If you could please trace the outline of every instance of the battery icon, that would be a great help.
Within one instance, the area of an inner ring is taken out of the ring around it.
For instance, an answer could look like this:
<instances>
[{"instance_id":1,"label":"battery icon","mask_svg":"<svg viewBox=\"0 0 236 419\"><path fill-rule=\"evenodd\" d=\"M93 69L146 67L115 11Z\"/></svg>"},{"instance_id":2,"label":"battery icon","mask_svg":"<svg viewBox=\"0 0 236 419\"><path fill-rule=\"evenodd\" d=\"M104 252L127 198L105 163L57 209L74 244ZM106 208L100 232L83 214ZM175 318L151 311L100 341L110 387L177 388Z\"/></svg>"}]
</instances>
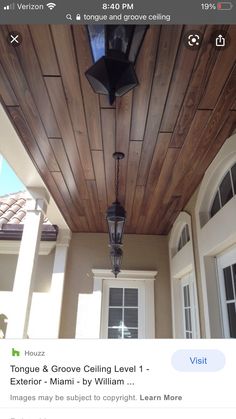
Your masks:
<instances>
[{"instance_id":1,"label":"battery icon","mask_svg":"<svg viewBox=\"0 0 236 419\"><path fill-rule=\"evenodd\" d=\"M224 10L224 11L228 10L232 10L233 6L234 5L230 2L221 2L217 3L217 10Z\"/></svg>"}]
</instances>

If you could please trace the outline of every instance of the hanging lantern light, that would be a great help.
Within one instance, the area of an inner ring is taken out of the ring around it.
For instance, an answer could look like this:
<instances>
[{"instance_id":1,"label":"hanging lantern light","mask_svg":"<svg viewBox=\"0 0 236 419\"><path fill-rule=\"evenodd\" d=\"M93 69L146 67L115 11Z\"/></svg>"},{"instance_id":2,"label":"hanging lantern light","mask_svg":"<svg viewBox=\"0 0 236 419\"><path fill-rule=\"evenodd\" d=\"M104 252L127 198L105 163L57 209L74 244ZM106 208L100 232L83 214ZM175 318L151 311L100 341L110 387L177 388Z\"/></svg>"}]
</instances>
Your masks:
<instances>
[{"instance_id":1,"label":"hanging lantern light","mask_svg":"<svg viewBox=\"0 0 236 419\"><path fill-rule=\"evenodd\" d=\"M115 179L115 202L108 208L106 217L108 226L109 238L109 245L111 249L110 253L112 265L112 271L116 278L120 270L121 261L123 253L121 248L122 244L123 235L124 227L126 216L126 211L122 206L119 201L119 168L120 160L124 158L124 154L120 152L117 152L112 155L116 162Z\"/></svg>"},{"instance_id":2,"label":"hanging lantern light","mask_svg":"<svg viewBox=\"0 0 236 419\"><path fill-rule=\"evenodd\" d=\"M135 72L134 66L148 26L146 25L88 25L88 32L94 61L94 65L87 70L85 74L95 93L109 95L110 105L114 102L116 96L121 96L138 85L138 79Z\"/></svg>"},{"instance_id":3,"label":"hanging lantern light","mask_svg":"<svg viewBox=\"0 0 236 419\"><path fill-rule=\"evenodd\" d=\"M110 254L112 266L112 271L115 277L116 279L117 277L117 276L120 272L121 262L123 254L121 247L113 245L111 248Z\"/></svg>"}]
</instances>

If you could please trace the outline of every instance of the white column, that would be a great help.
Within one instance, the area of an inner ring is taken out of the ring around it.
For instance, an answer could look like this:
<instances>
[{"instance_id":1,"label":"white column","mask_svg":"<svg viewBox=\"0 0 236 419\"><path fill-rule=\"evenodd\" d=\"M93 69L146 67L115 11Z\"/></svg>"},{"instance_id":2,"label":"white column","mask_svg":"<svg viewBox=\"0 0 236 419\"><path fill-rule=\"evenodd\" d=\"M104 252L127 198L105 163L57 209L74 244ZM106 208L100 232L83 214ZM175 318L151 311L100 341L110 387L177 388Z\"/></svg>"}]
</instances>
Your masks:
<instances>
[{"instance_id":1,"label":"white column","mask_svg":"<svg viewBox=\"0 0 236 419\"><path fill-rule=\"evenodd\" d=\"M27 338L27 334L32 297L34 285L34 279L38 256L42 227L44 218L49 200L48 194L45 190L37 189L31 190L34 195L35 199L29 202L31 205L27 211L20 248L16 270L13 289L12 307L10 312L6 336L6 338Z\"/></svg>"},{"instance_id":2,"label":"white column","mask_svg":"<svg viewBox=\"0 0 236 419\"><path fill-rule=\"evenodd\" d=\"M68 230L63 230L59 232L57 240L52 277L50 293L50 329L49 334L50 338L58 338L59 336L60 325L61 315L63 296L65 275L67 256L71 237L71 232Z\"/></svg>"}]
</instances>

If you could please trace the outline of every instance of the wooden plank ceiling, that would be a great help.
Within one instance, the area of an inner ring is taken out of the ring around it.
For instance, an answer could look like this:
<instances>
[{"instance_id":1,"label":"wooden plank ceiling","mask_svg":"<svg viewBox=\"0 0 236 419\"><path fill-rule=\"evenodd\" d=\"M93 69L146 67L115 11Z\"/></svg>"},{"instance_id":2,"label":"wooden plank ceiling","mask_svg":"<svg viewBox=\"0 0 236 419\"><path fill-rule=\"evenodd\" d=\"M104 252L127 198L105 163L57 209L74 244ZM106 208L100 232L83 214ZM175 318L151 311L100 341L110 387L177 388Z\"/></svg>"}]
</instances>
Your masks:
<instances>
[{"instance_id":1,"label":"wooden plank ceiling","mask_svg":"<svg viewBox=\"0 0 236 419\"><path fill-rule=\"evenodd\" d=\"M100 97L93 92L83 73L92 63L86 27L61 25L52 26L42 25L24 26L2 26L0 37L0 89L1 99L26 149L73 232L106 232L105 211L114 199L114 161L111 156L115 150L125 152L126 158L121 162L120 199L127 212L126 233L147 234L167 234L178 214L184 207L200 182L207 168L228 136L232 134L236 126L236 66L235 62L236 40L236 26L153 26L148 30L136 65L136 69L140 84L136 89L116 101L111 107L104 95ZM192 51L184 46L183 35L191 29L196 29L204 33L204 40L199 51ZM218 52L210 42L213 31L226 29L231 37L231 47ZM23 37L22 45L14 49L6 40L9 31L19 31Z\"/></svg>"}]
</instances>

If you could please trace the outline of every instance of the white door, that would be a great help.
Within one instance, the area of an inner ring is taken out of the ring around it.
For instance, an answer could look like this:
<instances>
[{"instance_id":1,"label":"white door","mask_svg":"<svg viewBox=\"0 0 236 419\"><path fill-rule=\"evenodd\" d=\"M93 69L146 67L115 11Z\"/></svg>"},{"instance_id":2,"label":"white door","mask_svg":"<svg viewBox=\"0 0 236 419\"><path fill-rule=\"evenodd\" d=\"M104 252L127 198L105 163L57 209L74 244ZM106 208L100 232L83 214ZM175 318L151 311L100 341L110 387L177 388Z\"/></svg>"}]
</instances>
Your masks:
<instances>
[{"instance_id":1,"label":"white door","mask_svg":"<svg viewBox=\"0 0 236 419\"><path fill-rule=\"evenodd\" d=\"M220 299L222 310L223 330L225 338L236 338L236 248L232 248L231 250L217 257L217 261L219 277L219 281Z\"/></svg>"},{"instance_id":2,"label":"white door","mask_svg":"<svg viewBox=\"0 0 236 419\"><path fill-rule=\"evenodd\" d=\"M181 279L182 299L182 306L183 328L183 334L184 338L189 339L197 338L196 321L195 303L194 286L193 273L191 272L185 276Z\"/></svg>"}]
</instances>

